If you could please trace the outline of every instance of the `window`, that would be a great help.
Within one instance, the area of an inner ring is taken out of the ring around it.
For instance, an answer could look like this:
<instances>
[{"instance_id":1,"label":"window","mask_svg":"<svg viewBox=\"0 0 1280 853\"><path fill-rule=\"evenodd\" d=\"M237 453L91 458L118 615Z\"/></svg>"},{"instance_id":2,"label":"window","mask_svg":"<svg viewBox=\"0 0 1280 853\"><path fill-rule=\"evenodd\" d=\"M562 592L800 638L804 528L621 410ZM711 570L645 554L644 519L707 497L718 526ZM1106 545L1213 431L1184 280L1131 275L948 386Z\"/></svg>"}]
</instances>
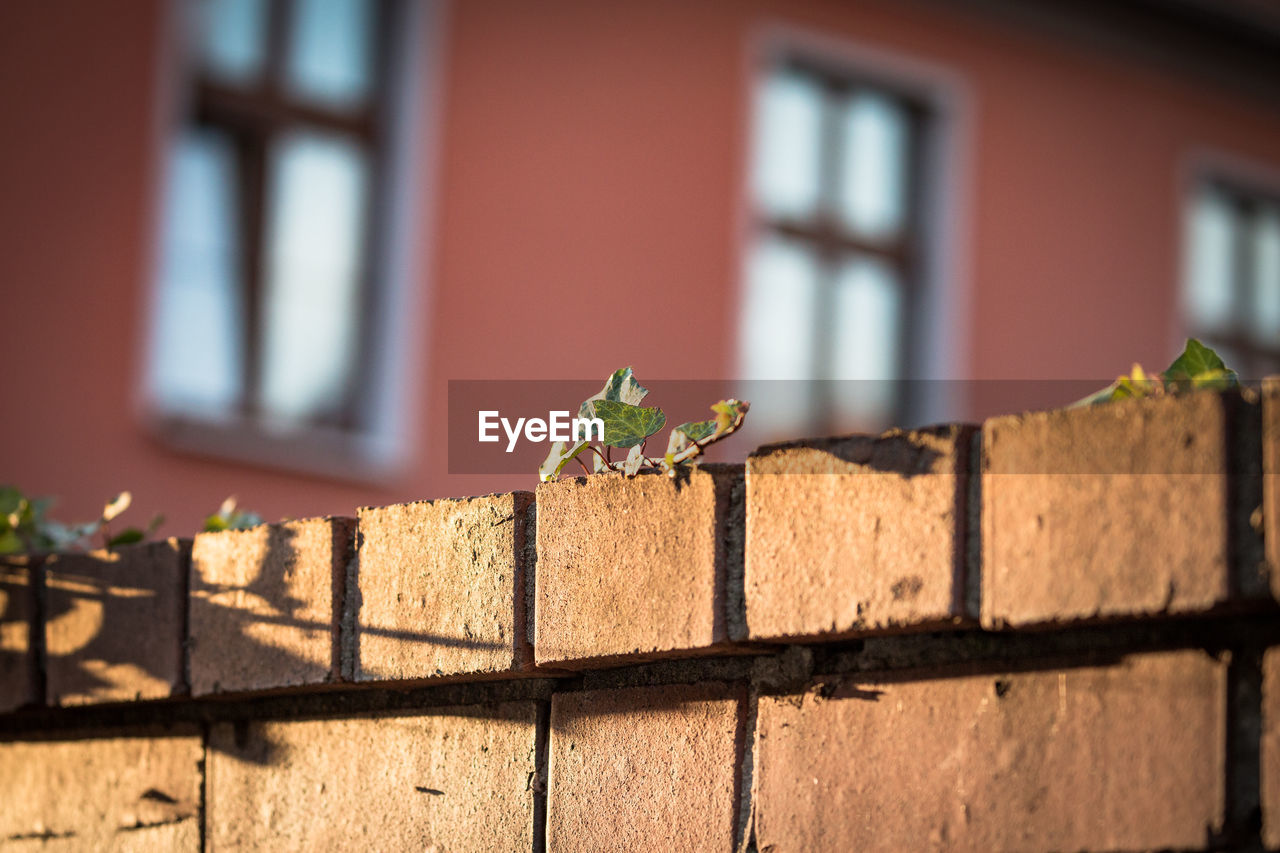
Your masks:
<instances>
[{"instance_id":1,"label":"window","mask_svg":"<svg viewBox=\"0 0 1280 853\"><path fill-rule=\"evenodd\" d=\"M1224 179L1216 178L1203 181L1193 192L1188 218L1183 290L1184 312L1189 334L1199 337L1221 354L1226 363L1251 380L1280 371L1280 192L1267 194Z\"/></svg>"},{"instance_id":2,"label":"window","mask_svg":"<svg viewBox=\"0 0 1280 853\"><path fill-rule=\"evenodd\" d=\"M747 379L810 380L874 380L855 382L810 381L768 383L769 407L759 407L767 430L779 434L808 430L876 429L904 418L908 404L901 380L911 372L913 325L916 321L921 259L920 175L926 111L921 103L873 81L831 71L821 65L790 59L771 66L757 84L750 173L755 225L746 265L741 361Z\"/></svg>"},{"instance_id":3,"label":"window","mask_svg":"<svg viewBox=\"0 0 1280 853\"><path fill-rule=\"evenodd\" d=\"M170 437L203 424L274 436L366 434L373 431L374 343L379 337L380 300L386 299L379 213L387 209L391 36L402 9L387 0L187 0L189 96L170 151L148 381L151 404Z\"/></svg>"}]
</instances>

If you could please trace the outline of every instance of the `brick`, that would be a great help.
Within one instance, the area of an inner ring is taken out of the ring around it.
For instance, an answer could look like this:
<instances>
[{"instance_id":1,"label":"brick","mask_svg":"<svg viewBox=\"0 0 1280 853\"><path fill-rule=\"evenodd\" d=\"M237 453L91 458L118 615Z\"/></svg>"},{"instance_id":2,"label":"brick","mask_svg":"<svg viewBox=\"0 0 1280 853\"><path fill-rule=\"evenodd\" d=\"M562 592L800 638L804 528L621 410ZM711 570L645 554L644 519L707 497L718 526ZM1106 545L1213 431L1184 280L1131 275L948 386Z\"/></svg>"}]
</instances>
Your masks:
<instances>
[{"instance_id":1,"label":"brick","mask_svg":"<svg viewBox=\"0 0 1280 853\"><path fill-rule=\"evenodd\" d=\"M912 432L896 430L882 435L810 440L760 448L747 461L745 575L746 620L749 638L760 640L867 632L899 626L928 626L954 622L963 618L967 523L965 504L973 427L959 425Z\"/></svg>"},{"instance_id":2,"label":"brick","mask_svg":"<svg viewBox=\"0 0 1280 853\"><path fill-rule=\"evenodd\" d=\"M537 663L575 664L621 658L643 659L720 648L729 640L727 585L731 570L728 542L732 492L741 489L743 466L706 465L674 479L658 473L643 473L633 478L607 474L540 484L537 493L538 502L535 654Z\"/></svg>"},{"instance_id":3,"label":"brick","mask_svg":"<svg viewBox=\"0 0 1280 853\"><path fill-rule=\"evenodd\" d=\"M1264 475L1264 537L1269 574L1270 593L1273 598L1280 600L1280 375L1263 380L1263 453Z\"/></svg>"},{"instance_id":4,"label":"brick","mask_svg":"<svg viewBox=\"0 0 1280 853\"><path fill-rule=\"evenodd\" d=\"M552 698L548 804L547 849L560 851L629 850L733 850L738 796L736 781L744 713L743 690L726 684L706 683L697 685L632 688L556 695Z\"/></svg>"},{"instance_id":5,"label":"brick","mask_svg":"<svg viewBox=\"0 0 1280 853\"><path fill-rule=\"evenodd\" d=\"M525 615L526 531L531 521L532 494L524 492L474 498L427 501L360 510L357 615L356 680L413 679L453 675L508 672L526 667L532 661Z\"/></svg>"},{"instance_id":6,"label":"brick","mask_svg":"<svg viewBox=\"0 0 1280 853\"><path fill-rule=\"evenodd\" d=\"M203 745L197 732L178 729L163 732L72 740L0 743L0 849L149 851L153 850L200 851L199 814Z\"/></svg>"},{"instance_id":7,"label":"brick","mask_svg":"<svg viewBox=\"0 0 1280 853\"><path fill-rule=\"evenodd\" d=\"M47 697L49 704L74 705L169 697L183 688L183 648L190 541L170 540L125 547L111 552L51 555L45 562L46 583L45 638L46 649Z\"/></svg>"},{"instance_id":8,"label":"brick","mask_svg":"<svg viewBox=\"0 0 1280 853\"><path fill-rule=\"evenodd\" d=\"M487 707L473 706L433 709L430 714L271 722L222 723L212 726L207 760L206 829L209 849L380 850L529 850L533 845L536 708L532 701Z\"/></svg>"},{"instance_id":9,"label":"brick","mask_svg":"<svg viewBox=\"0 0 1280 853\"><path fill-rule=\"evenodd\" d=\"M190 612L190 676L193 695L290 687L334 681L339 677L339 624L346 571L352 555L355 520L347 518L314 518L197 535L192 548Z\"/></svg>"},{"instance_id":10,"label":"brick","mask_svg":"<svg viewBox=\"0 0 1280 853\"><path fill-rule=\"evenodd\" d=\"M36 594L35 589L37 565L33 559L27 556L13 555L0 557L0 713L41 701L38 682L38 668L33 640L33 634L36 617Z\"/></svg>"},{"instance_id":11,"label":"brick","mask_svg":"<svg viewBox=\"0 0 1280 853\"><path fill-rule=\"evenodd\" d=\"M1225 794L1226 666L1198 650L1134 656L1114 666L909 681L837 680L802 695L760 698L754 768L755 831L759 849L771 851L939 848L980 851L1040 849L1202 849L1223 824Z\"/></svg>"},{"instance_id":12,"label":"brick","mask_svg":"<svg viewBox=\"0 0 1280 853\"><path fill-rule=\"evenodd\" d=\"M1263 822L1263 842L1269 849L1280 850L1280 645L1267 650L1263 658L1262 715L1262 729L1260 762L1261 766L1260 790Z\"/></svg>"},{"instance_id":13,"label":"brick","mask_svg":"<svg viewBox=\"0 0 1280 853\"><path fill-rule=\"evenodd\" d=\"M1247 479L1232 458L1232 445L1256 442L1257 405L1234 393L1220 394L1207 392L997 418L984 425L982 493L982 623L991 628L1091 618L1203 612L1228 602L1232 592L1231 559L1233 549L1252 545L1230 514Z\"/></svg>"}]
</instances>

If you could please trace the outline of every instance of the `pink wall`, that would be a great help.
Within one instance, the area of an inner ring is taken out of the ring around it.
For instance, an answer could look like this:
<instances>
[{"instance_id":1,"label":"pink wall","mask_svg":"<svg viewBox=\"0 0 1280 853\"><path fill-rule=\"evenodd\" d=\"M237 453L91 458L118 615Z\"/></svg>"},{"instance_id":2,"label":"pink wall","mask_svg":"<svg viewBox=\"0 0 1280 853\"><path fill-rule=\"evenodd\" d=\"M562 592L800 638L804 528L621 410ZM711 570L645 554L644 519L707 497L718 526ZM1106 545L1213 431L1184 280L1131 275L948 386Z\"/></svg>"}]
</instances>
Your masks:
<instances>
[{"instance_id":1,"label":"pink wall","mask_svg":"<svg viewBox=\"0 0 1280 853\"><path fill-rule=\"evenodd\" d=\"M973 289L966 312L955 317L970 345L955 356L973 378L1111 377L1135 359L1162 367L1179 335L1175 298L1183 168L1194 151L1209 147L1280 167L1280 110L1114 52L930 4L805 2L457 3L449 8L434 198L434 233L420 235L435 248L421 272L422 387L408 390L425 433L402 479L380 488L304 478L170 452L142 431L135 406L149 278L164 21L154 1L125 4L12 4L0 8L0 113L7 117L0 152L0 271L8 329L2 345L9 407L0 430L0 477L35 493L62 494L64 515L90 515L100 500L123 486L134 490L139 519L158 507L169 513L168 532L184 533L230 492L270 516L351 512L356 505L533 485L533 478L451 477L445 474L444 410L447 379L592 377L629 362L646 378L713 378L733 374L749 44L765 24L782 23L902 54L951 70L971 95L966 215L958 224L966 265L956 272ZM1009 402L978 396L957 416L986 414Z\"/></svg>"}]
</instances>

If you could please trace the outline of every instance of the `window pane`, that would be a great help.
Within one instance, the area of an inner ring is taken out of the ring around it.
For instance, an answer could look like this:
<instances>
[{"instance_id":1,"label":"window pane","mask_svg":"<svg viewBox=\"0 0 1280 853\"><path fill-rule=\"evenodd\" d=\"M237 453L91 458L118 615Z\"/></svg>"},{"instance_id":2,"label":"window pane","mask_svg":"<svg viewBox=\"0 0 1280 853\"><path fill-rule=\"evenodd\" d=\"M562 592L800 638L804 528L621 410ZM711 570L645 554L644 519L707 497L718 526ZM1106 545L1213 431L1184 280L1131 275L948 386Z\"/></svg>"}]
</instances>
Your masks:
<instances>
[{"instance_id":1,"label":"window pane","mask_svg":"<svg viewBox=\"0 0 1280 853\"><path fill-rule=\"evenodd\" d=\"M902 225L907 203L906 163L908 159L909 123L905 110L893 99L877 93L861 92L849 98L842 111L843 150L838 212L846 224L857 235L870 239L891 239L897 237Z\"/></svg>"},{"instance_id":2,"label":"window pane","mask_svg":"<svg viewBox=\"0 0 1280 853\"><path fill-rule=\"evenodd\" d=\"M1232 289L1235 275L1234 252L1234 215L1227 200L1218 192L1204 191L1194 198L1189 216L1184 302L1190 327L1198 332L1224 329L1231 324L1233 308Z\"/></svg>"},{"instance_id":3,"label":"window pane","mask_svg":"<svg viewBox=\"0 0 1280 853\"><path fill-rule=\"evenodd\" d=\"M814 378L813 349L819 269L815 253L803 244L770 236L761 239L748 260L741 362L746 379L789 380L757 383L759 400L753 400L752 416L759 435L775 437L804 429L811 419L813 400L810 379Z\"/></svg>"},{"instance_id":4,"label":"window pane","mask_svg":"<svg viewBox=\"0 0 1280 853\"><path fill-rule=\"evenodd\" d=\"M843 265L836 280L833 303L832 379L860 381L834 383L836 390L833 402L838 422L856 424L885 424L892 415L896 394L895 380L899 377L899 339L901 304L901 288L896 271L887 264L871 258L857 257Z\"/></svg>"},{"instance_id":5,"label":"window pane","mask_svg":"<svg viewBox=\"0 0 1280 853\"><path fill-rule=\"evenodd\" d=\"M357 358L362 229L369 170L362 150L340 139L303 134L284 138L273 153L267 251L267 278L264 310L267 333L264 349L263 407L270 415L293 420L332 417L338 413Z\"/></svg>"},{"instance_id":6,"label":"window pane","mask_svg":"<svg viewBox=\"0 0 1280 853\"><path fill-rule=\"evenodd\" d=\"M235 161L232 145L223 134L191 130L178 138L170 155L168 192L165 204L166 217L162 236L159 293L150 369L151 390L162 407L218 415L235 406L241 394L243 329L238 280L239 249L236 237Z\"/></svg>"},{"instance_id":7,"label":"window pane","mask_svg":"<svg viewBox=\"0 0 1280 853\"><path fill-rule=\"evenodd\" d=\"M1270 205L1261 209L1257 220L1254 238L1254 274L1253 309L1251 313L1251 330L1256 342L1280 349L1280 208Z\"/></svg>"},{"instance_id":8,"label":"window pane","mask_svg":"<svg viewBox=\"0 0 1280 853\"><path fill-rule=\"evenodd\" d=\"M800 218L814 214L820 195L820 147L823 97L821 89L813 80L792 72L771 73L759 86L756 97L754 138L755 142L752 183L757 202L764 213L771 216Z\"/></svg>"},{"instance_id":9,"label":"window pane","mask_svg":"<svg viewBox=\"0 0 1280 853\"><path fill-rule=\"evenodd\" d=\"M254 80L260 73L264 65L267 0L203 0L199 6L200 43L205 64L211 74L228 81L242 83Z\"/></svg>"},{"instance_id":10,"label":"window pane","mask_svg":"<svg viewBox=\"0 0 1280 853\"><path fill-rule=\"evenodd\" d=\"M374 3L363 0L297 0L294 23L290 35L286 72L286 86L299 96L337 106L353 106L365 99L371 86L371 67Z\"/></svg>"}]
</instances>

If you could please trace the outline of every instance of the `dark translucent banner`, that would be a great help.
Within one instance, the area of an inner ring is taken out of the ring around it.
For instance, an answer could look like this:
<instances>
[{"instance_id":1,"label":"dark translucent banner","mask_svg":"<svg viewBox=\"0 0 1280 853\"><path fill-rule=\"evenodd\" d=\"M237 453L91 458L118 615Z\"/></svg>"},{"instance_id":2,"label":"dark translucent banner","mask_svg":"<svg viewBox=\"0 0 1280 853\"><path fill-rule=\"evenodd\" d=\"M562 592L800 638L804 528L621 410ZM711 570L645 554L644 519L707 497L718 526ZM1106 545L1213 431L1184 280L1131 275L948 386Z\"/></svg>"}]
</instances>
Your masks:
<instances>
[{"instance_id":1,"label":"dark translucent banner","mask_svg":"<svg viewBox=\"0 0 1280 853\"><path fill-rule=\"evenodd\" d=\"M710 405L728 397L751 402L742 430L707 448L705 461L740 461L762 444L828 436L875 435L892 427L919 428L934 424L976 422L998 415L1050 410L1060 412L1048 419L1034 419L1003 433L1006 450L990 459L991 473L1121 474L1260 474L1260 406L1251 387L1222 399L1210 394L1079 408L1061 414L1062 409L1109 385L1108 380L877 381L873 380L792 381L648 380L642 406L661 408L666 423L644 443L644 455L655 460L664 454L672 427L715 417ZM602 389L598 380L452 380L448 387L448 469L450 474L526 474L536 483L539 468L557 437L570 440L580 404ZM575 461L564 468L565 476L584 472ZM610 458L621 461L627 450L614 450ZM589 451L581 459L591 465Z\"/></svg>"}]
</instances>

